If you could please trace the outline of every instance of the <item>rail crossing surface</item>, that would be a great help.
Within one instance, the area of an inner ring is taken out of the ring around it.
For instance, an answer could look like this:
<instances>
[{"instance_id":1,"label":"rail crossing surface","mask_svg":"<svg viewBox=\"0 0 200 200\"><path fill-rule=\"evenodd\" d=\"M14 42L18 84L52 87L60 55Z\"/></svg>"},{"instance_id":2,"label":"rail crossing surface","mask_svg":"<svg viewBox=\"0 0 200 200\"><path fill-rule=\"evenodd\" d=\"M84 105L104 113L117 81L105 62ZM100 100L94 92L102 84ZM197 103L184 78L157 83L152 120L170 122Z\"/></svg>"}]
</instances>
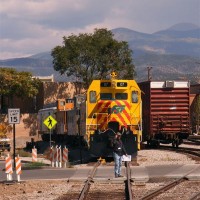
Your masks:
<instances>
[{"instance_id":1,"label":"rail crossing surface","mask_svg":"<svg viewBox=\"0 0 200 200\"><path fill-rule=\"evenodd\" d=\"M187 178L190 180L200 180L200 164L186 164L184 165L166 165L144 166L131 166L131 179L136 183L143 183L147 182L151 178L159 177L170 178L179 178L187 174ZM64 179L69 181L80 181L84 182L87 178L91 171L93 167L91 166L80 165L69 168L59 168L45 167L41 169L26 170L22 170L21 181L37 179ZM115 182L120 182L124 181L124 178L114 178L114 166L101 165L98 168L93 180L96 182L102 182L106 181ZM5 168L5 161L0 161L0 180L1 182L6 180L6 175L4 170ZM122 170L122 174L125 178L125 168L123 165Z\"/></svg>"}]
</instances>

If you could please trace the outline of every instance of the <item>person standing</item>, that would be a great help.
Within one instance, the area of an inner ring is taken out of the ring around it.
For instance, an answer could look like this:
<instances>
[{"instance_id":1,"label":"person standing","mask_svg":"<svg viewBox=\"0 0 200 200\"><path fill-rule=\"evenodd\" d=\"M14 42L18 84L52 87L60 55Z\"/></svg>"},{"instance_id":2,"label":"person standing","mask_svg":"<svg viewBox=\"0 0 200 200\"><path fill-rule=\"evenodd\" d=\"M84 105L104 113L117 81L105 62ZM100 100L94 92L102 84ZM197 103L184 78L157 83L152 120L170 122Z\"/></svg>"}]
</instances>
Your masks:
<instances>
[{"instance_id":1,"label":"person standing","mask_svg":"<svg viewBox=\"0 0 200 200\"><path fill-rule=\"evenodd\" d=\"M115 165L114 170L116 179L118 177L122 177L121 173L122 157L123 155L127 155L127 154L121 139L121 133L119 132L117 132L113 141L113 154Z\"/></svg>"}]
</instances>

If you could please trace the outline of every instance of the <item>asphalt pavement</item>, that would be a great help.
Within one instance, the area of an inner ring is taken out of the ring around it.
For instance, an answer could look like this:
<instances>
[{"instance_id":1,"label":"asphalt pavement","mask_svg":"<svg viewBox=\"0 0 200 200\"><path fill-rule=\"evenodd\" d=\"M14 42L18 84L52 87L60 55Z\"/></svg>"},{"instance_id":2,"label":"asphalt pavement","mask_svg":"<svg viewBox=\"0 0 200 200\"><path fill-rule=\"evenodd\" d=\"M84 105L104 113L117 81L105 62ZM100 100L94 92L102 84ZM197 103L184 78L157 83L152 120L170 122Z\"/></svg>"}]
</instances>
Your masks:
<instances>
[{"instance_id":1,"label":"asphalt pavement","mask_svg":"<svg viewBox=\"0 0 200 200\"><path fill-rule=\"evenodd\" d=\"M188 178L191 180L200 180L200 164L189 164L185 165L168 165L146 166L131 166L131 177L133 181L137 182L147 182L151 178L159 177L170 178L179 178L184 175L188 174ZM75 165L70 167L64 168L60 168L52 167L48 166L41 169L23 170L22 169L21 180L25 180L46 179L64 179L70 181L84 181L90 173L92 169L92 166L80 165ZM97 171L94 178L95 181L101 181L116 180L114 177L114 166L109 166L103 165L98 167ZM1 182L6 180L6 175L4 170L5 166L5 161L0 161L0 180ZM122 170L122 175L126 176L125 175L125 168L123 165ZM13 175L13 179L16 179L16 175L14 171Z\"/></svg>"}]
</instances>

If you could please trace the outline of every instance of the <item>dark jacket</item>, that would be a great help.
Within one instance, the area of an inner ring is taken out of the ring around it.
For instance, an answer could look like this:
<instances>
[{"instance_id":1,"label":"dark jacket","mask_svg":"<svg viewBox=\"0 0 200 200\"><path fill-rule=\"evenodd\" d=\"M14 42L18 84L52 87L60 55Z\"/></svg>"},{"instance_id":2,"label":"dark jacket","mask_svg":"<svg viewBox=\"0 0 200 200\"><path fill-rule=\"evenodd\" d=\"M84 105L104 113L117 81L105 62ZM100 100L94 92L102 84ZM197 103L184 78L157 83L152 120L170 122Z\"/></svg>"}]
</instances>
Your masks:
<instances>
[{"instance_id":1,"label":"dark jacket","mask_svg":"<svg viewBox=\"0 0 200 200\"><path fill-rule=\"evenodd\" d=\"M116 139L116 137L113 141L113 151L119 155L120 156L125 155L123 154L127 154L123 144L121 140L122 139Z\"/></svg>"}]
</instances>

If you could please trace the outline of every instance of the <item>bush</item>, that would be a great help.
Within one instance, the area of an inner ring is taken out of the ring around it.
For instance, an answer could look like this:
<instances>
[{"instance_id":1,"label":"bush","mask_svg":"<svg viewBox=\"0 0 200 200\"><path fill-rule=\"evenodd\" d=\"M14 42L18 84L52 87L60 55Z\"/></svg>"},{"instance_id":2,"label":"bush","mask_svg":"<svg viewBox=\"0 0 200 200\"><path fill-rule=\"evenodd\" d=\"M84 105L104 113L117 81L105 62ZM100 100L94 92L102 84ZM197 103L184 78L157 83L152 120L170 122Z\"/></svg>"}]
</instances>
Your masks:
<instances>
[{"instance_id":1,"label":"bush","mask_svg":"<svg viewBox=\"0 0 200 200\"><path fill-rule=\"evenodd\" d=\"M22 149L18 149L17 151L16 149L16 156L19 155L19 157L32 157L32 154L31 153L26 151Z\"/></svg>"},{"instance_id":2,"label":"bush","mask_svg":"<svg viewBox=\"0 0 200 200\"><path fill-rule=\"evenodd\" d=\"M29 163L25 163L25 166L24 164L23 168L28 169L36 169L41 168L47 165L41 162L31 162Z\"/></svg>"}]
</instances>

